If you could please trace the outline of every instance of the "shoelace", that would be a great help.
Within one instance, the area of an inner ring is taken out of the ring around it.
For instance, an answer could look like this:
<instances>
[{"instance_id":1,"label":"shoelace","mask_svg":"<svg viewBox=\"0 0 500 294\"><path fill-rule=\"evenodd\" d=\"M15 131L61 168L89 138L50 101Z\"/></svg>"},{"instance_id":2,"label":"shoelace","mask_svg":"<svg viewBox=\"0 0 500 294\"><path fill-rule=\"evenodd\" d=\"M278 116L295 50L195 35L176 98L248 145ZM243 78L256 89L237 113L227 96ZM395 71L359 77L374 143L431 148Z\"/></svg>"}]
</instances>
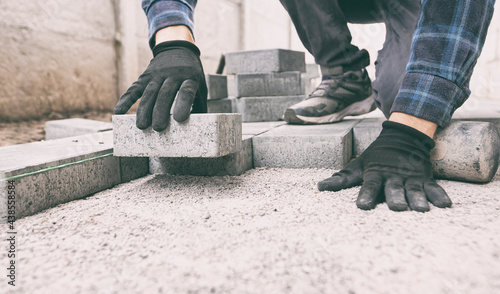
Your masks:
<instances>
[{"instance_id":1,"label":"shoelace","mask_svg":"<svg viewBox=\"0 0 500 294\"><path fill-rule=\"evenodd\" d=\"M333 77L330 77L326 79L323 79L318 87L310 94L308 98L321 97L327 95L329 89L338 87L338 83L345 78L342 76L337 76Z\"/></svg>"}]
</instances>

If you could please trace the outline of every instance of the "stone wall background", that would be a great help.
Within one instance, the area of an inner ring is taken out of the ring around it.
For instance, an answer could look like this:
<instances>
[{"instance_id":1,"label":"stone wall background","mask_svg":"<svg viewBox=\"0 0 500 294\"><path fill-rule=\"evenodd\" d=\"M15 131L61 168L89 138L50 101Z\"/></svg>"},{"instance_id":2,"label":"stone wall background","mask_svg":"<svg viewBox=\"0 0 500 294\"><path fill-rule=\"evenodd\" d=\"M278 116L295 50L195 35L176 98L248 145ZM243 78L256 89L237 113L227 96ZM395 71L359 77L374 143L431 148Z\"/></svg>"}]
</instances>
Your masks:
<instances>
[{"instance_id":1,"label":"stone wall background","mask_svg":"<svg viewBox=\"0 0 500 294\"><path fill-rule=\"evenodd\" d=\"M119 97L144 69L152 56L147 43L147 22L138 0L90 0L82 1L60 0L0 0L0 91L0 121L10 121L36 119L55 113L66 114L90 110L111 110ZM278 1L258 0L199 0L195 16L195 38L202 52L202 59L207 73L215 73L221 54L232 51L274 48L286 48L305 51L298 38L285 10ZM482 55L477 65L471 82L472 96L479 99L497 99L497 94L500 90L500 14L496 11ZM369 51L373 62L376 58L376 53L382 46L385 35L383 24L350 25L353 37L353 43ZM307 63L314 63L312 56L307 55ZM373 64L368 70L373 77Z\"/></svg>"}]
</instances>

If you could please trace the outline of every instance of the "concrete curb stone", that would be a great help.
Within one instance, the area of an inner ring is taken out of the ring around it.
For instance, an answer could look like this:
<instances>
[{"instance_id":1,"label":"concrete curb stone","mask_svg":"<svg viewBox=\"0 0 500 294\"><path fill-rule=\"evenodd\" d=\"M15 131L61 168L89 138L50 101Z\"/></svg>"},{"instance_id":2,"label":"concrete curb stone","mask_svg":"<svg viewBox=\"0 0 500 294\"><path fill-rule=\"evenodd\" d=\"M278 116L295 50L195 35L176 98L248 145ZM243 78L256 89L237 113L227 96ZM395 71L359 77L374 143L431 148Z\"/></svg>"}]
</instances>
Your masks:
<instances>
[{"instance_id":1,"label":"concrete curb stone","mask_svg":"<svg viewBox=\"0 0 500 294\"><path fill-rule=\"evenodd\" d=\"M437 130L434 140L436 144L435 148L431 151L431 158L433 165L433 171L435 178L472 182L482 183L490 181L497 172L500 149L500 141L497 128L494 123L478 121L474 121L455 119L446 128ZM385 119L363 119L353 130L354 157L358 156L375 140L382 129L382 123Z\"/></svg>"}]
</instances>

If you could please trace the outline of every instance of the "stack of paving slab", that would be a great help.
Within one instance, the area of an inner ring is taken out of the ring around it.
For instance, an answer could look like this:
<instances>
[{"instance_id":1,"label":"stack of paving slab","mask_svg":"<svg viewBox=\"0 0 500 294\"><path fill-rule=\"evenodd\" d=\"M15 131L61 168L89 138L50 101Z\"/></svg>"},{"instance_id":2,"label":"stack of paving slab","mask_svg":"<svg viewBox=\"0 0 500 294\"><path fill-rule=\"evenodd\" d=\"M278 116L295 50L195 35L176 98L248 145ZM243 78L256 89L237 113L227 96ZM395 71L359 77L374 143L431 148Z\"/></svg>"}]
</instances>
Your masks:
<instances>
[{"instance_id":1,"label":"stack of paving slab","mask_svg":"<svg viewBox=\"0 0 500 294\"><path fill-rule=\"evenodd\" d=\"M228 98L228 83L226 75L216 74L206 74L205 76L208 89L207 101L208 113L232 113L232 100Z\"/></svg>"},{"instance_id":2,"label":"stack of paving slab","mask_svg":"<svg viewBox=\"0 0 500 294\"><path fill-rule=\"evenodd\" d=\"M304 52L281 49L272 49L268 50L244 51L229 53L225 54L226 66L226 71L228 75L234 75L235 91L235 97L226 99L232 103L232 112L242 114L242 122L253 122L276 121L281 120L284 110L288 107L301 101L305 98L303 86L301 80L301 74L306 72L305 57Z\"/></svg>"}]
</instances>

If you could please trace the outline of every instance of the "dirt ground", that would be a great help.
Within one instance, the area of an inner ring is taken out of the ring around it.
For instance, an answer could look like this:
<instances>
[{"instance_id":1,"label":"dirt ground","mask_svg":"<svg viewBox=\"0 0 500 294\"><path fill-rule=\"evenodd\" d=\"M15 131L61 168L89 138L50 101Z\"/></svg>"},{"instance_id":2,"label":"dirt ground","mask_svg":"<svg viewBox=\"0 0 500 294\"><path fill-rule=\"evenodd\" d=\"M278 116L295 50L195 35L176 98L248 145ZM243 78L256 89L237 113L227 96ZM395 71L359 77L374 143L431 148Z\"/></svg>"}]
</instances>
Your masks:
<instances>
[{"instance_id":1,"label":"dirt ground","mask_svg":"<svg viewBox=\"0 0 500 294\"><path fill-rule=\"evenodd\" d=\"M103 112L91 111L89 112L74 114L69 116L65 116L58 114L54 114L45 119L19 122L5 123L0 123L0 147L5 146L27 143L44 140L45 138L45 123L48 121L69 118L83 118L108 122L111 122L112 112Z\"/></svg>"}]
</instances>

